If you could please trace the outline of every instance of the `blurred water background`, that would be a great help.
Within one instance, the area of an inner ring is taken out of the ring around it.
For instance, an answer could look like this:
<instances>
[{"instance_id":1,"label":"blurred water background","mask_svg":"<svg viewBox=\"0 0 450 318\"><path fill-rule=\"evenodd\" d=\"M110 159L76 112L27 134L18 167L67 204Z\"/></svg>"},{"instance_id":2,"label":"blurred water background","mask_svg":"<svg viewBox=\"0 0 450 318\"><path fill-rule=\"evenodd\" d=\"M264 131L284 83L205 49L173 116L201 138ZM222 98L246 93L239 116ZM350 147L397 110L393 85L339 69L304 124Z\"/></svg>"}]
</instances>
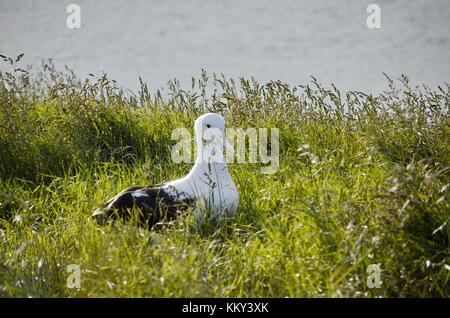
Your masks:
<instances>
[{"instance_id":1,"label":"blurred water background","mask_svg":"<svg viewBox=\"0 0 450 318\"><path fill-rule=\"evenodd\" d=\"M383 71L396 79L403 73L410 77L411 83L434 86L450 80L450 4L448 0L342 0L338 1L260 0L102 0L92 1L82 0L0 0L0 53L11 57L25 52L23 63L37 65L44 58L53 58L58 68L67 65L83 78L89 73L100 74L104 71L123 86L134 90L139 87L139 75L153 91L164 86L169 79L176 78L184 85L189 85L191 76L199 76L201 69L235 78L254 76L258 81L280 80L293 84L306 84L312 75L326 86L333 82L340 90L359 90L370 93L380 92L387 86ZM66 8L71 2L81 6L81 29L66 28ZM370 29L366 26L367 6L374 2L381 6L381 29Z\"/></svg>"}]
</instances>

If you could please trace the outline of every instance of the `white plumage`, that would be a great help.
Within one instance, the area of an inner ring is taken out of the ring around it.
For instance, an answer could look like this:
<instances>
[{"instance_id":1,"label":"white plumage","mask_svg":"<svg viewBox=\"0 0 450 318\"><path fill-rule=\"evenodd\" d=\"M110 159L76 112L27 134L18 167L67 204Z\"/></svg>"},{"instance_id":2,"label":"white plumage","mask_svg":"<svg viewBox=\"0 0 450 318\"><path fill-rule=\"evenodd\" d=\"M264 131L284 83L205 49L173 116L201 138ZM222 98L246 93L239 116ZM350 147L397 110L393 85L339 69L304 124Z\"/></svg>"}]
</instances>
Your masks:
<instances>
[{"instance_id":1,"label":"white plumage","mask_svg":"<svg viewBox=\"0 0 450 318\"><path fill-rule=\"evenodd\" d=\"M185 177L166 183L169 189L173 188L175 192L184 193L193 198L202 205L197 207L196 212L197 214L203 207L216 214L226 211L234 216L237 209L239 196L235 185L229 174L224 155L224 150L232 151L226 140L225 133L225 121L222 116L214 113L211 113L200 116L195 123L195 132L197 148L196 162L190 172Z\"/></svg>"},{"instance_id":2,"label":"white plumage","mask_svg":"<svg viewBox=\"0 0 450 318\"><path fill-rule=\"evenodd\" d=\"M225 131L225 121L223 117L214 113L209 113L199 117L195 122L195 138L197 146L197 154L195 163L191 170L185 177L153 186L135 187L124 190L106 203L104 207L95 211L93 215L108 218L115 212L120 215L134 207L140 210L144 219L150 226L166 218L173 218L181 211L193 206L196 218L203 219L204 211L209 211L215 215L225 214L232 217L237 211L239 196L235 185L229 174L223 150L232 151L226 142Z\"/></svg>"}]
</instances>

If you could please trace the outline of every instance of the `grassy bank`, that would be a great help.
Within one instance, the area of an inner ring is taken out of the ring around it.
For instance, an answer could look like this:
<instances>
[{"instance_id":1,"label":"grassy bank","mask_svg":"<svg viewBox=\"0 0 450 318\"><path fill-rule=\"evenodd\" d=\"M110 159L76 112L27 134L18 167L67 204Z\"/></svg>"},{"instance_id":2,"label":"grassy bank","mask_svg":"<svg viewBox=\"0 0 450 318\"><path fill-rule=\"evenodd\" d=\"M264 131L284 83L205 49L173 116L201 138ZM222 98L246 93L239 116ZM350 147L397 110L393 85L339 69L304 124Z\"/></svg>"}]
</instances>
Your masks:
<instances>
[{"instance_id":1,"label":"grassy bank","mask_svg":"<svg viewBox=\"0 0 450 318\"><path fill-rule=\"evenodd\" d=\"M314 80L306 86L292 87L279 82L260 84L251 80L233 81L203 73L187 92L179 89L176 82L171 82L165 95L151 93L144 83L136 94L125 93L104 76L81 81L68 71L58 72L49 64L31 75L17 67L15 60L5 60L11 64L11 72L1 72L0 93L0 296L68 297L297 297L450 296L450 199L450 123L449 119L450 87L446 83L436 90L409 87L405 77L394 82L387 78L386 91L378 96L324 89ZM220 112L226 118L228 127L257 127L278 128L280 133L280 166L275 174L260 174L260 164L232 164L229 171L240 192L240 205L236 219L221 227L209 226L194 228L188 216L161 230L153 231L122 222L101 226L87 218L98 205L123 188L133 185L152 184L182 176L189 170L190 164L176 164L171 160L172 130L181 127L192 129L193 120L206 111ZM68 264L78 264L81 269L81 290L67 288ZM367 266L380 263L382 286L370 289L367 285Z\"/></svg>"}]
</instances>

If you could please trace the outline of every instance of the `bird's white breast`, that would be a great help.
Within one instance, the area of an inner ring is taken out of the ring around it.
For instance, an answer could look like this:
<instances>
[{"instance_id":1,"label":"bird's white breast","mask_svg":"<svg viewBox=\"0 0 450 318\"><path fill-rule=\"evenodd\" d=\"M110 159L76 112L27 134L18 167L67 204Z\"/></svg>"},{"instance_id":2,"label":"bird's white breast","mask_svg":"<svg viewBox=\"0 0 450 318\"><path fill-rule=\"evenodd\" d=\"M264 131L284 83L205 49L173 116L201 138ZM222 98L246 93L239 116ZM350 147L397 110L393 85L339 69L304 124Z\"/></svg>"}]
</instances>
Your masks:
<instances>
[{"instance_id":1,"label":"bird's white breast","mask_svg":"<svg viewBox=\"0 0 450 318\"><path fill-rule=\"evenodd\" d=\"M235 185L228 173L219 177L214 174L209 176L189 176L169 182L165 185L172 194L181 197L189 197L194 199L197 205L196 209L207 209L215 214L219 214L223 212L227 212L227 214L234 215L236 212L238 205L239 196Z\"/></svg>"}]
</instances>

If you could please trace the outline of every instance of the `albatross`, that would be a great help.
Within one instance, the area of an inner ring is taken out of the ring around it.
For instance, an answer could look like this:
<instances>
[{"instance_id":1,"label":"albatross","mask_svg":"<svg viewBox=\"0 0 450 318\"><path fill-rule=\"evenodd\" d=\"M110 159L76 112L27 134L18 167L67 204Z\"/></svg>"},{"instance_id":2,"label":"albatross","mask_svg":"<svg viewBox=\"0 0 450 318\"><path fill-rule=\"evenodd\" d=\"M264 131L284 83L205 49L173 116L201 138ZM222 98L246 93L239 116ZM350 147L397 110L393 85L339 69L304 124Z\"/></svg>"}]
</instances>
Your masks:
<instances>
[{"instance_id":1,"label":"albatross","mask_svg":"<svg viewBox=\"0 0 450 318\"><path fill-rule=\"evenodd\" d=\"M225 119L217 113L208 113L197 118L194 125L197 154L195 162L189 173L184 177L171 181L149 186L138 186L127 188L109 200L93 213L93 217L103 220L107 220L117 217L130 217L137 216L139 220L151 227L157 223L174 219L180 214L191 208L196 219L204 221L205 211L209 211L214 216L231 216L235 215L238 205L239 196L235 185L228 171L224 155L224 150L232 152L232 147L227 143L225 133Z\"/></svg>"}]
</instances>

